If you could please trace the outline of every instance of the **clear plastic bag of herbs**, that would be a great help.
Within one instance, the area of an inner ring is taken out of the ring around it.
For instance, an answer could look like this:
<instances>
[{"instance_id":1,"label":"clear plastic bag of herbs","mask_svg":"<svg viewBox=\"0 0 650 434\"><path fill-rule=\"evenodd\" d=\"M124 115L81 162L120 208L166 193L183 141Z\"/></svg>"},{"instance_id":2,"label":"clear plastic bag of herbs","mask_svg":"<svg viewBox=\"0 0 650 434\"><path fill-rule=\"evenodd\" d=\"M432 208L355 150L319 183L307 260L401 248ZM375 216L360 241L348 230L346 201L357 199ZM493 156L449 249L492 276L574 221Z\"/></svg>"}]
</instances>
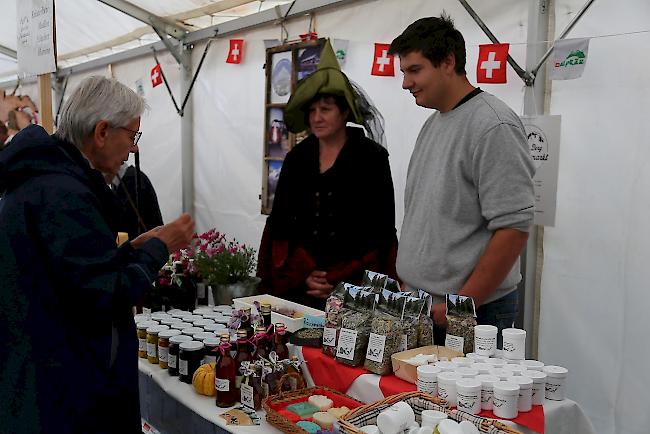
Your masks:
<instances>
[{"instance_id":1,"label":"clear plastic bag of herbs","mask_svg":"<svg viewBox=\"0 0 650 434\"><path fill-rule=\"evenodd\" d=\"M394 353L399 352L399 348L401 337L403 333L402 322L396 317L384 314L378 314L372 318L371 325L371 330L365 357L364 368L378 375L386 375L392 373L392 364L391 357Z\"/></svg>"},{"instance_id":2,"label":"clear plastic bag of herbs","mask_svg":"<svg viewBox=\"0 0 650 434\"><path fill-rule=\"evenodd\" d=\"M371 329L371 320L373 316L374 309L378 299L377 295L371 292L356 288L349 288L346 292L345 303L345 307L353 306L354 311L342 316L341 325L338 336L336 359L338 362L353 366L360 366L364 361Z\"/></svg>"},{"instance_id":3,"label":"clear plastic bag of herbs","mask_svg":"<svg viewBox=\"0 0 650 434\"><path fill-rule=\"evenodd\" d=\"M368 270L364 270L364 275L362 281L362 286L371 287L373 291L378 293L385 289L386 289L392 292L399 292L400 288L399 283L395 280L384 274L383 274Z\"/></svg>"},{"instance_id":4,"label":"clear plastic bag of herbs","mask_svg":"<svg viewBox=\"0 0 650 434\"><path fill-rule=\"evenodd\" d=\"M326 301L325 312L325 321L322 340L322 352L333 357L336 355L336 346L338 335L338 331L341 325L341 318L343 311L343 307L345 291L344 283L340 283L333 291Z\"/></svg>"},{"instance_id":5,"label":"clear plastic bag of herbs","mask_svg":"<svg viewBox=\"0 0 650 434\"><path fill-rule=\"evenodd\" d=\"M400 319L403 331L400 340L399 350L402 351L418 348L420 324L420 317L426 310L427 300L421 298L409 296L408 293L403 293L404 295L396 299L396 303L401 309Z\"/></svg>"},{"instance_id":6,"label":"clear plastic bag of herbs","mask_svg":"<svg viewBox=\"0 0 650 434\"><path fill-rule=\"evenodd\" d=\"M476 319L476 311L474 302L472 298L453 294L446 295L446 310L447 328L446 333L445 346L453 350L462 352L466 354L474 350L474 328L477 324Z\"/></svg>"}]
</instances>

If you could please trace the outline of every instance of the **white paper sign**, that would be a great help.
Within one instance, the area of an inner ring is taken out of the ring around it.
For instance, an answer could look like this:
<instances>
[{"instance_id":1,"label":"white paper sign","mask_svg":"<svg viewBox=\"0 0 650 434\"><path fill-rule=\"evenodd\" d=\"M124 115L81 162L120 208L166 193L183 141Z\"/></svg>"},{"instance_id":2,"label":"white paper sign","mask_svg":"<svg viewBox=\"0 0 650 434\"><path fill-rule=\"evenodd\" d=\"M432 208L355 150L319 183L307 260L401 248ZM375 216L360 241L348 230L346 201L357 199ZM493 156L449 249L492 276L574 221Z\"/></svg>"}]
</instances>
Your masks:
<instances>
[{"instance_id":1,"label":"white paper sign","mask_svg":"<svg viewBox=\"0 0 650 434\"><path fill-rule=\"evenodd\" d=\"M241 393L240 400L242 404L250 408L254 408L253 393L253 387L249 385L245 384L241 384L240 393Z\"/></svg>"},{"instance_id":2,"label":"white paper sign","mask_svg":"<svg viewBox=\"0 0 650 434\"><path fill-rule=\"evenodd\" d=\"M338 357L349 360L353 360L356 341L358 332L357 331L343 328L341 328L339 335L336 357Z\"/></svg>"},{"instance_id":3,"label":"white paper sign","mask_svg":"<svg viewBox=\"0 0 650 434\"><path fill-rule=\"evenodd\" d=\"M579 78L583 74L588 56L589 38L576 38L574 39L563 39L554 41L553 54L553 61L549 76L551 80L563 80Z\"/></svg>"},{"instance_id":4,"label":"white paper sign","mask_svg":"<svg viewBox=\"0 0 650 434\"><path fill-rule=\"evenodd\" d=\"M528 140L529 150L535 164L536 172L533 180L534 184L535 204L535 215L534 224L548 226L554 226L555 220L557 196L557 185L559 162L561 116L556 115L550 116L522 116L521 120L524 125Z\"/></svg>"},{"instance_id":5,"label":"white paper sign","mask_svg":"<svg viewBox=\"0 0 650 434\"><path fill-rule=\"evenodd\" d=\"M462 337L446 334L445 344L445 348L446 347L452 350L457 351L462 353L463 352L464 342L464 338Z\"/></svg>"},{"instance_id":6,"label":"white paper sign","mask_svg":"<svg viewBox=\"0 0 650 434\"><path fill-rule=\"evenodd\" d=\"M45 74L56 71L56 65L54 43L54 0L16 0L17 38L17 56L19 75L23 77Z\"/></svg>"},{"instance_id":7,"label":"white paper sign","mask_svg":"<svg viewBox=\"0 0 650 434\"><path fill-rule=\"evenodd\" d=\"M334 328L325 327L323 333L323 345L332 347L336 345L336 329Z\"/></svg>"},{"instance_id":8,"label":"white paper sign","mask_svg":"<svg viewBox=\"0 0 650 434\"><path fill-rule=\"evenodd\" d=\"M224 392L228 392L229 390L229 383L230 383L228 379L221 379L217 378L216 381L216 390L219 391Z\"/></svg>"},{"instance_id":9,"label":"white paper sign","mask_svg":"<svg viewBox=\"0 0 650 434\"><path fill-rule=\"evenodd\" d=\"M374 333L370 333L367 351L366 355L366 359L380 363L382 362L385 348L386 335L379 335Z\"/></svg>"}]
</instances>

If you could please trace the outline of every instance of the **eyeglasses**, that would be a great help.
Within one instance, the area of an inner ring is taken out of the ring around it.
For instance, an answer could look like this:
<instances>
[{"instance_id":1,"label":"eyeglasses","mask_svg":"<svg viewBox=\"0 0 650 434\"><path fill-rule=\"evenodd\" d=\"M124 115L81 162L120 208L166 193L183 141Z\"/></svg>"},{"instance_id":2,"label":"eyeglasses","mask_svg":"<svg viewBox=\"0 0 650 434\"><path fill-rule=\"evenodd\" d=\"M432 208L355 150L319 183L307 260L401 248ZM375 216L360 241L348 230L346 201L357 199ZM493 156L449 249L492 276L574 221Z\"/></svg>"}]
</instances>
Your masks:
<instances>
[{"instance_id":1,"label":"eyeglasses","mask_svg":"<svg viewBox=\"0 0 650 434\"><path fill-rule=\"evenodd\" d=\"M129 132L134 133L133 142L133 146L137 145L139 140L142 135L142 132L138 131L134 131L130 129L123 127L117 127L124 130L125 130Z\"/></svg>"}]
</instances>

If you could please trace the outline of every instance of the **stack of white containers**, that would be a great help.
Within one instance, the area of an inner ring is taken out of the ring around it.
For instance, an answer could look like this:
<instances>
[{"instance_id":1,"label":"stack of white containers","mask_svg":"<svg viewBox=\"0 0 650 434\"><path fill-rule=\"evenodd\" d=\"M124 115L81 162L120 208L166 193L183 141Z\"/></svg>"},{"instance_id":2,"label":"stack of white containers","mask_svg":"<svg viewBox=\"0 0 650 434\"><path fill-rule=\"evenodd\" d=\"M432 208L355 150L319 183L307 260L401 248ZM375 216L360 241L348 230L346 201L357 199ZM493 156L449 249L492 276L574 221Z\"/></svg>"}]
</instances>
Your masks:
<instances>
[{"instance_id":1,"label":"stack of white containers","mask_svg":"<svg viewBox=\"0 0 650 434\"><path fill-rule=\"evenodd\" d=\"M528 412L536 405L542 405L545 399L562 401L565 397L565 387L568 369L558 366L545 366L541 361L525 359L525 346L526 334L525 330L510 328L502 330L503 350L497 350L497 328L489 325L476 325L475 330L475 351L463 357L439 361L432 365L418 366L418 390L435 395L447 400L451 406L476 415L482 410L491 410L498 418L513 419L521 412Z\"/></svg>"}]
</instances>

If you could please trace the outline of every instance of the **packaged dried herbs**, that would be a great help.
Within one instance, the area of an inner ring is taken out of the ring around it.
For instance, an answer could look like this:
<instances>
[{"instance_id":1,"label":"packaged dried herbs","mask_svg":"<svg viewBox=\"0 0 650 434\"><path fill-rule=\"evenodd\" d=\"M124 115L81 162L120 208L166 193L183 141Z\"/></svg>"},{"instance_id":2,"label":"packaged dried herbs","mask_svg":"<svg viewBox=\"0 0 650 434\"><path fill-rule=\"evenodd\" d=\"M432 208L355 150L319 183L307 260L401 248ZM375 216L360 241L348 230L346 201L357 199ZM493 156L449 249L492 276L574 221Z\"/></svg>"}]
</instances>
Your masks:
<instances>
[{"instance_id":1,"label":"packaged dried herbs","mask_svg":"<svg viewBox=\"0 0 650 434\"><path fill-rule=\"evenodd\" d=\"M371 321L372 313L355 312L345 316L342 320L341 328L339 332L337 345L336 360L341 363L356 367L362 364L365 358L371 327Z\"/></svg>"},{"instance_id":2,"label":"packaged dried herbs","mask_svg":"<svg viewBox=\"0 0 650 434\"><path fill-rule=\"evenodd\" d=\"M428 313L422 313L419 320L418 327L418 342L417 346L420 347L434 345L433 328L434 324L433 320Z\"/></svg>"},{"instance_id":3,"label":"packaged dried herbs","mask_svg":"<svg viewBox=\"0 0 650 434\"><path fill-rule=\"evenodd\" d=\"M398 318L387 315L380 315L374 317L371 322L371 331L369 338L365 359L364 366L369 371L379 375L384 375L392 373L392 367L391 356L398 351L402 333L401 322Z\"/></svg>"},{"instance_id":4,"label":"packaged dried herbs","mask_svg":"<svg viewBox=\"0 0 650 434\"><path fill-rule=\"evenodd\" d=\"M392 292L399 292L400 288L399 283L386 275L375 272L369 270L365 270L364 275L362 281L363 286L371 287L373 290L373 292L381 292L381 290L386 289Z\"/></svg>"},{"instance_id":5,"label":"packaged dried herbs","mask_svg":"<svg viewBox=\"0 0 650 434\"><path fill-rule=\"evenodd\" d=\"M404 295L400 295L397 302L401 309L400 319L403 331L400 343L399 350L402 351L413 349L418 347L418 341L420 317L427 303L425 299L409 296L408 293L404 293Z\"/></svg>"},{"instance_id":6,"label":"packaged dried herbs","mask_svg":"<svg viewBox=\"0 0 650 434\"><path fill-rule=\"evenodd\" d=\"M336 355L336 348L338 336L338 331L341 325L341 315L343 307L344 294L345 292L344 283L340 283L328 298L326 302L325 313L325 323L323 331L322 344L322 352L333 357Z\"/></svg>"},{"instance_id":7,"label":"packaged dried herbs","mask_svg":"<svg viewBox=\"0 0 650 434\"><path fill-rule=\"evenodd\" d=\"M445 346L453 350L462 352L465 354L474 351L474 327L477 323L475 306L473 298L451 294L446 295L446 307L447 329L445 342Z\"/></svg>"},{"instance_id":8,"label":"packaged dried herbs","mask_svg":"<svg viewBox=\"0 0 650 434\"><path fill-rule=\"evenodd\" d=\"M315 348L321 347L323 340L323 328L302 328L293 333L290 339L290 343L297 345L302 346L317 347Z\"/></svg>"}]
</instances>

